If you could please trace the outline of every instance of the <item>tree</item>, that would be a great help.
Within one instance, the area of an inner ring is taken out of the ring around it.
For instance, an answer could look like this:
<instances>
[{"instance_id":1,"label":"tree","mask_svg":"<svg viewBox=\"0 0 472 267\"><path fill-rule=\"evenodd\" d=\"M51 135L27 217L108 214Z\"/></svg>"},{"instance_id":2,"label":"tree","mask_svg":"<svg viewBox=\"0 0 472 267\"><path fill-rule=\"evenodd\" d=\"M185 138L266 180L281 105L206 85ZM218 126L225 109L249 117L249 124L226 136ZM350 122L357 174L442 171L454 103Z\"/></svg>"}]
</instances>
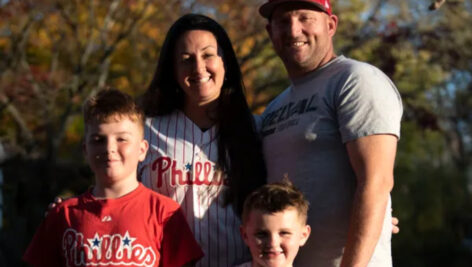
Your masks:
<instances>
[{"instance_id":1,"label":"tree","mask_svg":"<svg viewBox=\"0 0 472 267\"><path fill-rule=\"evenodd\" d=\"M265 29L266 21L259 16L258 10L261 0L176 0L162 1L140 0L82 1L51 0L12 0L0 2L0 135L0 139L13 157L1 166L5 169L5 229L0 231L0 263L3 254L8 266L20 265L17 260L40 220L47 204L56 194L71 195L83 191L92 178L81 156L81 137L84 131L80 111L83 100L103 87L112 86L137 96L144 92L152 77L167 29L180 16L190 12L206 14L220 22L228 32L238 56L245 81L248 101L255 112L260 113L268 102L288 85L287 75L281 62L275 54ZM463 244L464 239L472 236L471 164L472 156L472 32L472 0L427 1L341 0L332 2L340 20L335 42L338 53L371 63L381 68L396 84L402 95L405 110L396 166L396 183L393 193L394 214L400 216L402 227L401 234L393 238L394 266L468 266L472 255ZM434 11L428 9L433 2Z\"/></svg>"}]
</instances>

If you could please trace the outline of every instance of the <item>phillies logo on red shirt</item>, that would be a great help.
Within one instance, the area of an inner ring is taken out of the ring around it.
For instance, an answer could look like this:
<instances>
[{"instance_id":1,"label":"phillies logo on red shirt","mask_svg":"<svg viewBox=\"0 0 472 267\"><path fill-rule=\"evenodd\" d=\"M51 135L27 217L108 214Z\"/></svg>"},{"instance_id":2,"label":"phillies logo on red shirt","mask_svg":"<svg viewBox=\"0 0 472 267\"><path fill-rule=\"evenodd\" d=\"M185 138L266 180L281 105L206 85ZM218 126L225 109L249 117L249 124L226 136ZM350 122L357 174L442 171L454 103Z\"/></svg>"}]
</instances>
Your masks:
<instances>
[{"instance_id":1,"label":"phillies logo on red shirt","mask_svg":"<svg viewBox=\"0 0 472 267\"><path fill-rule=\"evenodd\" d=\"M163 181L164 179L168 180L170 174L170 186L183 185L208 185L206 186L215 185L227 185L227 179L224 179L221 171L218 171L213 163L209 161L195 162L194 166L188 163L183 168L178 168L176 160L173 160L169 157L159 157L152 163L152 170L157 172L157 188L162 187Z\"/></svg>"},{"instance_id":2,"label":"phillies logo on red shirt","mask_svg":"<svg viewBox=\"0 0 472 267\"><path fill-rule=\"evenodd\" d=\"M62 246L65 256L67 266L88 266L113 265L154 266L157 258L152 247L145 247L139 244L133 244L136 239L130 236L128 231L123 235L117 234L100 236L96 232L94 237L85 239L82 233L76 231L68 227L63 236Z\"/></svg>"}]
</instances>

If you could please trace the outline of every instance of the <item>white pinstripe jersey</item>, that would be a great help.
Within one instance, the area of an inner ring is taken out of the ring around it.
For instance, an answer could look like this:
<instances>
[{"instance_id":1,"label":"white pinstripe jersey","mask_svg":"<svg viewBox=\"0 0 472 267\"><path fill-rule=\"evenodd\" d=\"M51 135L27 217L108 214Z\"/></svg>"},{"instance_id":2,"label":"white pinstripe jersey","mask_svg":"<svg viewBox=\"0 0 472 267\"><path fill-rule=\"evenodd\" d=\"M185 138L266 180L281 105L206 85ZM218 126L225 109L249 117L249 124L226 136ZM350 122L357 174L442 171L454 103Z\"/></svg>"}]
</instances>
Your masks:
<instances>
[{"instance_id":1,"label":"white pinstripe jersey","mask_svg":"<svg viewBox=\"0 0 472 267\"><path fill-rule=\"evenodd\" d=\"M178 110L169 115L147 118L145 125L145 138L150 144L147 156L144 162L140 164L139 171L142 183L157 192L170 197L180 204L197 241L206 255L197 263L197 267L205 267L210 266L217 267L232 266L250 259L250 254L240 236L239 229L240 221L230 206L223 207L223 191L226 181L221 172L215 170L218 154L216 132L216 126L203 132L189 119L182 112Z\"/></svg>"}]
</instances>

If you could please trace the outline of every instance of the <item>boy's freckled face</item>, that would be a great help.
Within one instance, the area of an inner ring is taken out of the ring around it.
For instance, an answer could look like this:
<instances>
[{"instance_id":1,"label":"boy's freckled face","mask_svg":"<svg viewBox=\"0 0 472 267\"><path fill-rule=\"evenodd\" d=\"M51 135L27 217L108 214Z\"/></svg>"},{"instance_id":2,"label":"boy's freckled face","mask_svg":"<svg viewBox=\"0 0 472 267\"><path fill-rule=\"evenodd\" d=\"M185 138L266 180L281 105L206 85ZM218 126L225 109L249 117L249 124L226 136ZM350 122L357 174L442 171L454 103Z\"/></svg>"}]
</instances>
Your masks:
<instances>
[{"instance_id":1,"label":"boy's freckled face","mask_svg":"<svg viewBox=\"0 0 472 267\"><path fill-rule=\"evenodd\" d=\"M283 211L275 213L269 213L258 210L251 211L246 223L241 227L241 231L244 241L248 246L253 257L253 267L291 267L299 249L299 247L304 245L309 236L310 231L310 227L303 222L299 215L298 211L294 208L288 208Z\"/></svg>"},{"instance_id":2,"label":"boy's freckled face","mask_svg":"<svg viewBox=\"0 0 472 267\"><path fill-rule=\"evenodd\" d=\"M85 150L86 158L97 180L107 184L122 181L129 178L136 179L136 171L138 162L144 160L148 146L146 141L142 138L142 132L137 124L128 118L124 117L115 119L111 119L107 122L99 123L91 123L87 124L87 132L85 138Z\"/></svg>"}]
</instances>

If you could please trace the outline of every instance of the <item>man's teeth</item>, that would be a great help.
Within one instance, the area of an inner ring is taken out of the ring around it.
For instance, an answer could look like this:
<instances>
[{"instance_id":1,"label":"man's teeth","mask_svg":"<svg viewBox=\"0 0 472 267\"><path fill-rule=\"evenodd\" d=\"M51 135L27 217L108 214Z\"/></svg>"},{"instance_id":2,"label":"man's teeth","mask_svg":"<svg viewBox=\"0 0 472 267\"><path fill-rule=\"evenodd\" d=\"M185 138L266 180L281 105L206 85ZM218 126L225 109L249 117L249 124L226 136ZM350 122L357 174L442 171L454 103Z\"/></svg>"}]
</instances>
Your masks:
<instances>
[{"instance_id":1,"label":"man's teeth","mask_svg":"<svg viewBox=\"0 0 472 267\"><path fill-rule=\"evenodd\" d=\"M305 43L303 42L294 42L293 45L298 47L303 45Z\"/></svg>"},{"instance_id":2,"label":"man's teeth","mask_svg":"<svg viewBox=\"0 0 472 267\"><path fill-rule=\"evenodd\" d=\"M206 78L201 78L199 81L199 82L204 83L209 81L210 79L210 77L204 77Z\"/></svg>"}]
</instances>

